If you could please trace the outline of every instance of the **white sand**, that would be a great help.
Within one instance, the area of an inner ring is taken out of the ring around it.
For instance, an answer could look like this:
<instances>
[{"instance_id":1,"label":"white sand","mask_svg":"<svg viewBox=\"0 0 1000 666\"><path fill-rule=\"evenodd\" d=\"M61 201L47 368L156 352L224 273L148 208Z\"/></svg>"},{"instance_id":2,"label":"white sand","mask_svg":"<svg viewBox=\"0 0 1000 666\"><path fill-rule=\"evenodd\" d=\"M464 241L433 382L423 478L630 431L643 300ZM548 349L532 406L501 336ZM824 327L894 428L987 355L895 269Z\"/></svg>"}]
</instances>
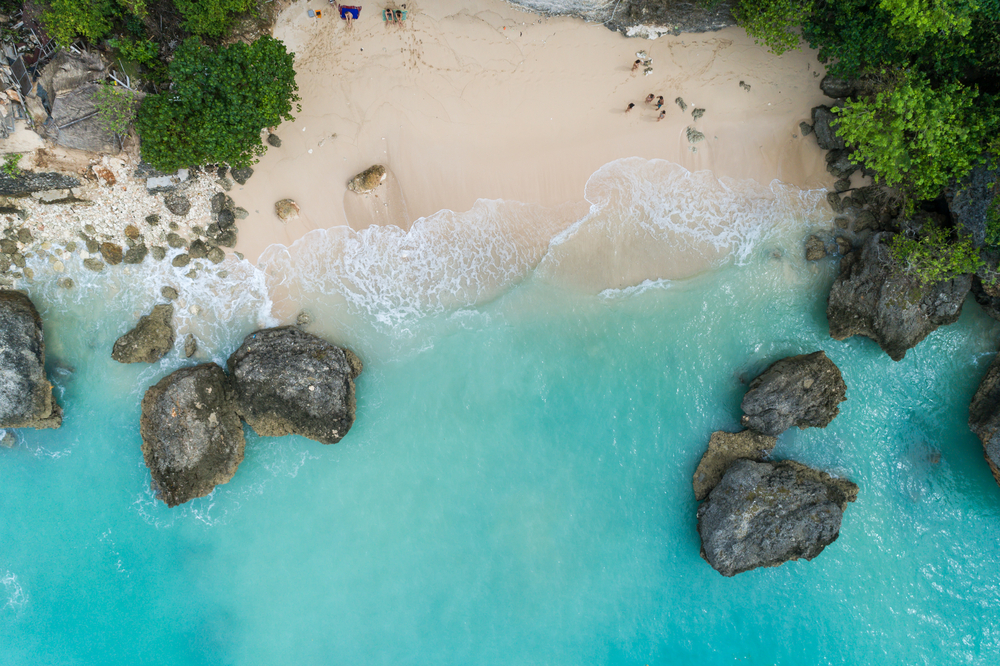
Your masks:
<instances>
[{"instance_id":1,"label":"white sand","mask_svg":"<svg viewBox=\"0 0 1000 666\"><path fill-rule=\"evenodd\" d=\"M365 5L361 18L348 28L328 3L310 0L293 4L281 16L273 33L295 52L302 111L276 130L284 145L268 150L247 185L230 193L251 215L242 223L239 248L252 261L271 243L289 244L310 229L392 223L407 229L412 221L442 209L468 210L478 198L500 198L551 206L582 201L586 181L600 166L622 157L662 158L692 170L710 169L719 177L752 178L764 184L776 179L805 188L828 187L832 182L814 137L801 137L798 126L816 104L829 102L818 88L823 69L808 49L776 57L754 44L741 29L652 40L628 39L601 26L570 18L542 18L496 0L446 0L426 4L408 2L409 19L403 27L383 25L379 5ZM377 162L386 165L392 176L375 194L363 198L345 189L351 176ZM274 201L293 198L301 207L300 219L283 225L273 213ZM629 71L639 49L652 56L654 72L647 76ZM665 120L643 101L648 93L665 96ZM693 125L707 136L692 151L684 130ZM707 110L697 123L690 116L696 106ZM689 107L683 114L673 100L680 95ZM323 10L323 18L308 18L309 8ZM623 113L629 101L638 105L630 114Z\"/></svg>"}]
</instances>

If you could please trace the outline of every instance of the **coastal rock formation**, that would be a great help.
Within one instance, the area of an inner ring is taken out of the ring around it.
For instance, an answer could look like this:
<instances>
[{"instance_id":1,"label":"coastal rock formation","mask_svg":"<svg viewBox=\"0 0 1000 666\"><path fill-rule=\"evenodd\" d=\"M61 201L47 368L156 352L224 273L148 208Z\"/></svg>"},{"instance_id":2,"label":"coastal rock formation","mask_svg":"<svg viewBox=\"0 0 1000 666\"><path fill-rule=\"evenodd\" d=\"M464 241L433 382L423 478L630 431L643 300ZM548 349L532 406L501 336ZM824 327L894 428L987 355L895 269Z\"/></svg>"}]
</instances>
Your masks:
<instances>
[{"instance_id":1,"label":"coastal rock formation","mask_svg":"<svg viewBox=\"0 0 1000 666\"><path fill-rule=\"evenodd\" d=\"M241 185L245 185L248 179L253 175L254 171L251 167L244 167L242 168L235 168L230 171L232 178Z\"/></svg>"},{"instance_id":2,"label":"coastal rock formation","mask_svg":"<svg viewBox=\"0 0 1000 666\"><path fill-rule=\"evenodd\" d=\"M777 361L750 383L741 405L744 415L741 420L742 425L765 435L776 436L793 426L803 429L807 427L826 427L839 412L838 404L846 399L846 386L838 368L826 355L823 350L809 354L793 356Z\"/></svg>"},{"instance_id":3,"label":"coastal rock formation","mask_svg":"<svg viewBox=\"0 0 1000 666\"><path fill-rule=\"evenodd\" d=\"M0 196L24 196L36 192L76 188L80 186L80 182L78 178L53 172L39 172L21 171L17 177L12 178L0 170Z\"/></svg>"},{"instance_id":4,"label":"coastal rock formation","mask_svg":"<svg viewBox=\"0 0 1000 666\"><path fill-rule=\"evenodd\" d=\"M718 484L727 470L736 460L747 459L758 461L764 460L775 446L777 441L775 437L760 434L751 430L746 430L736 433L716 431L711 436L707 450L700 461L693 476L693 487L696 499L702 502Z\"/></svg>"},{"instance_id":5,"label":"coastal rock formation","mask_svg":"<svg viewBox=\"0 0 1000 666\"><path fill-rule=\"evenodd\" d=\"M988 213L998 191L996 182L1000 176L1000 169L992 164L979 164L956 186L949 187L945 193L949 209L957 228L970 238L976 247L981 247L985 242Z\"/></svg>"},{"instance_id":6,"label":"coastal rock formation","mask_svg":"<svg viewBox=\"0 0 1000 666\"><path fill-rule=\"evenodd\" d=\"M62 411L52 395L52 387L45 375L45 347L41 319L31 300L22 292L0 289L0 428L56 428L61 425Z\"/></svg>"},{"instance_id":7,"label":"coastal rock formation","mask_svg":"<svg viewBox=\"0 0 1000 666\"><path fill-rule=\"evenodd\" d=\"M191 204L188 198L182 194L174 192L167 192L164 196L164 204L170 213L179 216L186 216L189 212L191 208Z\"/></svg>"},{"instance_id":8,"label":"coastal rock formation","mask_svg":"<svg viewBox=\"0 0 1000 666\"><path fill-rule=\"evenodd\" d=\"M939 326L951 324L959 319L964 299L971 286L971 276L967 275L925 286L896 268L887 244L893 234L884 232L871 235L861 248L846 255L841 262L841 271L830 291L827 312L831 336L840 341L857 334L872 338L895 361L903 360L907 350L915 346Z\"/></svg>"},{"instance_id":9,"label":"coastal rock formation","mask_svg":"<svg viewBox=\"0 0 1000 666\"><path fill-rule=\"evenodd\" d=\"M847 179L856 171L861 167L851 161L849 155L850 151L846 149L841 150L831 150L826 154L827 169L832 175L839 179Z\"/></svg>"},{"instance_id":10,"label":"coastal rock formation","mask_svg":"<svg viewBox=\"0 0 1000 666\"><path fill-rule=\"evenodd\" d=\"M834 129L836 117L828 106L818 106L812 109L813 132L820 147L824 150L842 150L846 148L844 140L837 136Z\"/></svg>"},{"instance_id":11,"label":"coastal rock formation","mask_svg":"<svg viewBox=\"0 0 1000 666\"><path fill-rule=\"evenodd\" d=\"M300 210L298 205L292 199L284 199L275 203L275 212L277 216L283 223L297 218Z\"/></svg>"},{"instance_id":12,"label":"coastal rock formation","mask_svg":"<svg viewBox=\"0 0 1000 666\"><path fill-rule=\"evenodd\" d=\"M823 239L814 234L806 238L805 249L805 257L807 261L817 261L827 256L826 248Z\"/></svg>"},{"instance_id":13,"label":"coastal rock formation","mask_svg":"<svg viewBox=\"0 0 1000 666\"><path fill-rule=\"evenodd\" d=\"M259 435L270 436L298 434L325 444L336 443L347 434L355 419L355 391L354 380L362 370L361 361L352 353L292 326L258 330L249 336L227 361L236 395L238 413Z\"/></svg>"},{"instance_id":14,"label":"coastal rock formation","mask_svg":"<svg viewBox=\"0 0 1000 666\"><path fill-rule=\"evenodd\" d=\"M171 322L173 314L173 306L169 304L155 305L150 314L142 316L135 328L123 335L115 342L112 354L113 359L121 363L133 363L138 362L153 363L161 358L172 349L174 342L174 333Z\"/></svg>"},{"instance_id":15,"label":"coastal rock formation","mask_svg":"<svg viewBox=\"0 0 1000 666\"><path fill-rule=\"evenodd\" d=\"M174 371L147 390L143 399L140 427L144 460L152 475L152 488L159 498L171 507L208 494L218 485L229 482L243 458L245 442L241 423L236 413L230 382L223 370L217 364L203 364Z\"/></svg>"},{"instance_id":16,"label":"coastal rock formation","mask_svg":"<svg viewBox=\"0 0 1000 666\"><path fill-rule=\"evenodd\" d=\"M848 503L856 499L858 487L848 480L832 478L827 474L793 461L763 462L742 459L733 463L698 511L698 529L702 543L702 557L718 572L727 577L759 567L770 567L801 558L811 560L838 537L843 513Z\"/></svg>"},{"instance_id":17,"label":"coastal rock formation","mask_svg":"<svg viewBox=\"0 0 1000 666\"><path fill-rule=\"evenodd\" d=\"M737 24L733 14L734 0L724 0L709 4L655 0L624 0L619 3L607 3L598 13L584 12L574 12L586 20L598 20L609 28L630 37L653 37L665 34L698 33L718 30ZM521 4L534 8L530 2L522 0Z\"/></svg>"},{"instance_id":18,"label":"coastal rock formation","mask_svg":"<svg viewBox=\"0 0 1000 666\"><path fill-rule=\"evenodd\" d=\"M982 380L970 404L969 415L969 427L981 440L984 450L984 455L996 481L1000 485L1000 355L997 355L989 367L985 376Z\"/></svg>"},{"instance_id":19,"label":"coastal rock formation","mask_svg":"<svg viewBox=\"0 0 1000 666\"><path fill-rule=\"evenodd\" d=\"M347 186L349 190L359 193L365 193L374 190L388 176L385 167L381 165L375 165L358 174L349 182Z\"/></svg>"},{"instance_id":20,"label":"coastal rock formation","mask_svg":"<svg viewBox=\"0 0 1000 666\"><path fill-rule=\"evenodd\" d=\"M853 81L845 79L841 79L826 75L822 80L820 84L820 88L825 95L832 98L845 98L849 97L854 93L855 85Z\"/></svg>"}]
</instances>

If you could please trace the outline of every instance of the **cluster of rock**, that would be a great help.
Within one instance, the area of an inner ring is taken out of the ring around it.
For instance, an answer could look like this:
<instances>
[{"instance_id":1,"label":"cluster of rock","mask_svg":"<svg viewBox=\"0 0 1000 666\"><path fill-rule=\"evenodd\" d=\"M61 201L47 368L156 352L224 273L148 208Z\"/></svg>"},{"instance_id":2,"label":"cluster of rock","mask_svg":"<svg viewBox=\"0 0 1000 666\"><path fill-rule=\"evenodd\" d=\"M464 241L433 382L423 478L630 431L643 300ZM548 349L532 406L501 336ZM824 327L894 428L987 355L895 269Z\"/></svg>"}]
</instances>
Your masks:
<instances>
[{"instance_id":1,"label":"cluster of rock","mask_svg":"<svg viewBox=\"0 0 1000 666\"><path fill-rule=\"evenodd\" d=\"M62 411L52 395L52 387L45 374L45 346L41 319L31 300L22 292L0 289L0 428L56 428L61 425Z\"/></svg>"},{"instance_id":2,"label":"cluster of rock","mask_svg":"<svg viewBox=\"0 0 1000 666\"><path fill-rule=\"evenodd\" d=\"M857 485L793 461L768 461L780 433L791 427L826 427L839 412L838 404L846 399L846 387L838 369L823 351L778 360L752 382L742 402L744 431L736 433L716 432L711 437L708 448L692 477L696 499L703 502L698 510L698 529L702 542L702 557L722 575L731 576L754 568L776 566L793 559L812 559L837 538L845 505L857 499Z\"/></svg>"},{"instance_id":3,"label":"cluster of rock","mask_svg":"<svg viewBox=\"0 0 1000 666\"><path fill-rule=\"evenodd\" d=\"M630 37L634 36L652 38L667 34L696 33L719 30L736 24L733 12L736 0L723 0L719 2L707 3L655 0L625 0L621 2L601 4L600 9L574 12L583 18L602 22L607 27Z\"/></svg>"},{"instance_id":4,"label":"cluster of rock","mask_svg":"<svg viewBox=\"0 0 1000 666\"><path fill-rule=\"evenodd\" d=\"M175 371L147 390L142 402L141 429L144 459L152 474L152 485L159 498L171 507L210 493L216 485L230 481L243 457L245 443L240 418L262 436L300 435L327 444L339 442L355 422L355 380L362 370L362 362L354 354L292 326L260 330L249 335L227 361L228 373L212 362Z\"/></svg>"}]
</instances>

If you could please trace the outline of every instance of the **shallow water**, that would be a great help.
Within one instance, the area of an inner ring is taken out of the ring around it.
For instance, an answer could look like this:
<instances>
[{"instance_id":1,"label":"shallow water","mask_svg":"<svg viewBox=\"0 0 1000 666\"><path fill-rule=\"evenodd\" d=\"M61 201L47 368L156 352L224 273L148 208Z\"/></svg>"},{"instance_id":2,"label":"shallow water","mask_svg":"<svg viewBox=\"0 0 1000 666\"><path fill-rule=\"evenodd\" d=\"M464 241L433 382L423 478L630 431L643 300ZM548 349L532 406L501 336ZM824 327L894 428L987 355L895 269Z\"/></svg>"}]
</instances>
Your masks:
<instances>
[{"instance_id":1,"label":"shallow water","mask_svg":"<svg viewBox=\"0 0 1000 666\"><path fill-rule=\"evenodd\" d=\"M225 279L186 280L164 264L94 276L80 271L71 292L42 277L29 290L45 321L50 373L67 419L57 431L21 432L17 447L0 450L0 664L994 664L1000 657L1000 632L992 620L1000 610L1000 493L966 424L968 403L995 350L1000 328L970 300L959 322L936 332L896 364L868 340L832 341L827 332L824 300L837 264L802 262L803 223L817 223L808 205L779 210L691 278L614 289L582 284L564 262L577 226L540 253L503 211L533 216L538 210L485 203L498 223L474 239L512 238L506 255L489 249L468 265L454 234L437 245L428 222L423 235L383 242L355 238L347 259L324 263L301 247L272 253L270 273L234 263ZM154 366L121 366L109 359L111 345L167 282L181 288L180 333L196 332L206 359L224 360L253 327L285 321L302 307L314 315L312 330L358 351L367 365L359 380L357 424L339 445L325 446L300 438L258 438L249 430L246 457L235 478L212 494L172 510L152 498L140 450L139 403L146 387L187 362L176 351ZM776 358L823 348L844 373L849 398L829 428L784 433L775 457L793 458L854 480L862 491L846 512L840 538L814 560L722 578L700 559L690 478L713 430L737 430L745 384ZM382 268L401 248L418 254L425 290L396 283L417 273ZM615 235L640 233L592 208L588 220ZM727 212L745 222L762 210L749 205ZM437 229L463 229L453 218ZM433 245L439 259L419 255Z\"/></svg>"}]
</instances>

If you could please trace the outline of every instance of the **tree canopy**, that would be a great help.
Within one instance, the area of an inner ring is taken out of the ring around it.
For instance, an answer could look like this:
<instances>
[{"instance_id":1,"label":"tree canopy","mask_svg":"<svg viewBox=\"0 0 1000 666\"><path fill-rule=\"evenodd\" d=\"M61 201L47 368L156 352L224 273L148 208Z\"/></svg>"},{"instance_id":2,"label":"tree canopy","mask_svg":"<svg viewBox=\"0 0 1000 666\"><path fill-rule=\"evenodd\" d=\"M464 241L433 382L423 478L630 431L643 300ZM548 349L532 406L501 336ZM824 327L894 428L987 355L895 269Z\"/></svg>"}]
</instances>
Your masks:
<instances>
[{"instance_id":1,"label":"tree canopy","mask_svg":"<svg viewBox=\"0 0 1000 666\"><path fill-rule=\"evenodd\" d=\"M293 67L293 55L287 52L283 43L269 36L264 36L251 44L239 43L212 49L196 38L187 39L177 50L168 68L173 84L169 91L146 97L139 110L135 124L142 140L142 156L157 169L169 171L205 163L225 163L235 167L249 166L265 149L260 137L261 129L291 119L292 103L299 101Z\"/></svg>"}]
</instances>

